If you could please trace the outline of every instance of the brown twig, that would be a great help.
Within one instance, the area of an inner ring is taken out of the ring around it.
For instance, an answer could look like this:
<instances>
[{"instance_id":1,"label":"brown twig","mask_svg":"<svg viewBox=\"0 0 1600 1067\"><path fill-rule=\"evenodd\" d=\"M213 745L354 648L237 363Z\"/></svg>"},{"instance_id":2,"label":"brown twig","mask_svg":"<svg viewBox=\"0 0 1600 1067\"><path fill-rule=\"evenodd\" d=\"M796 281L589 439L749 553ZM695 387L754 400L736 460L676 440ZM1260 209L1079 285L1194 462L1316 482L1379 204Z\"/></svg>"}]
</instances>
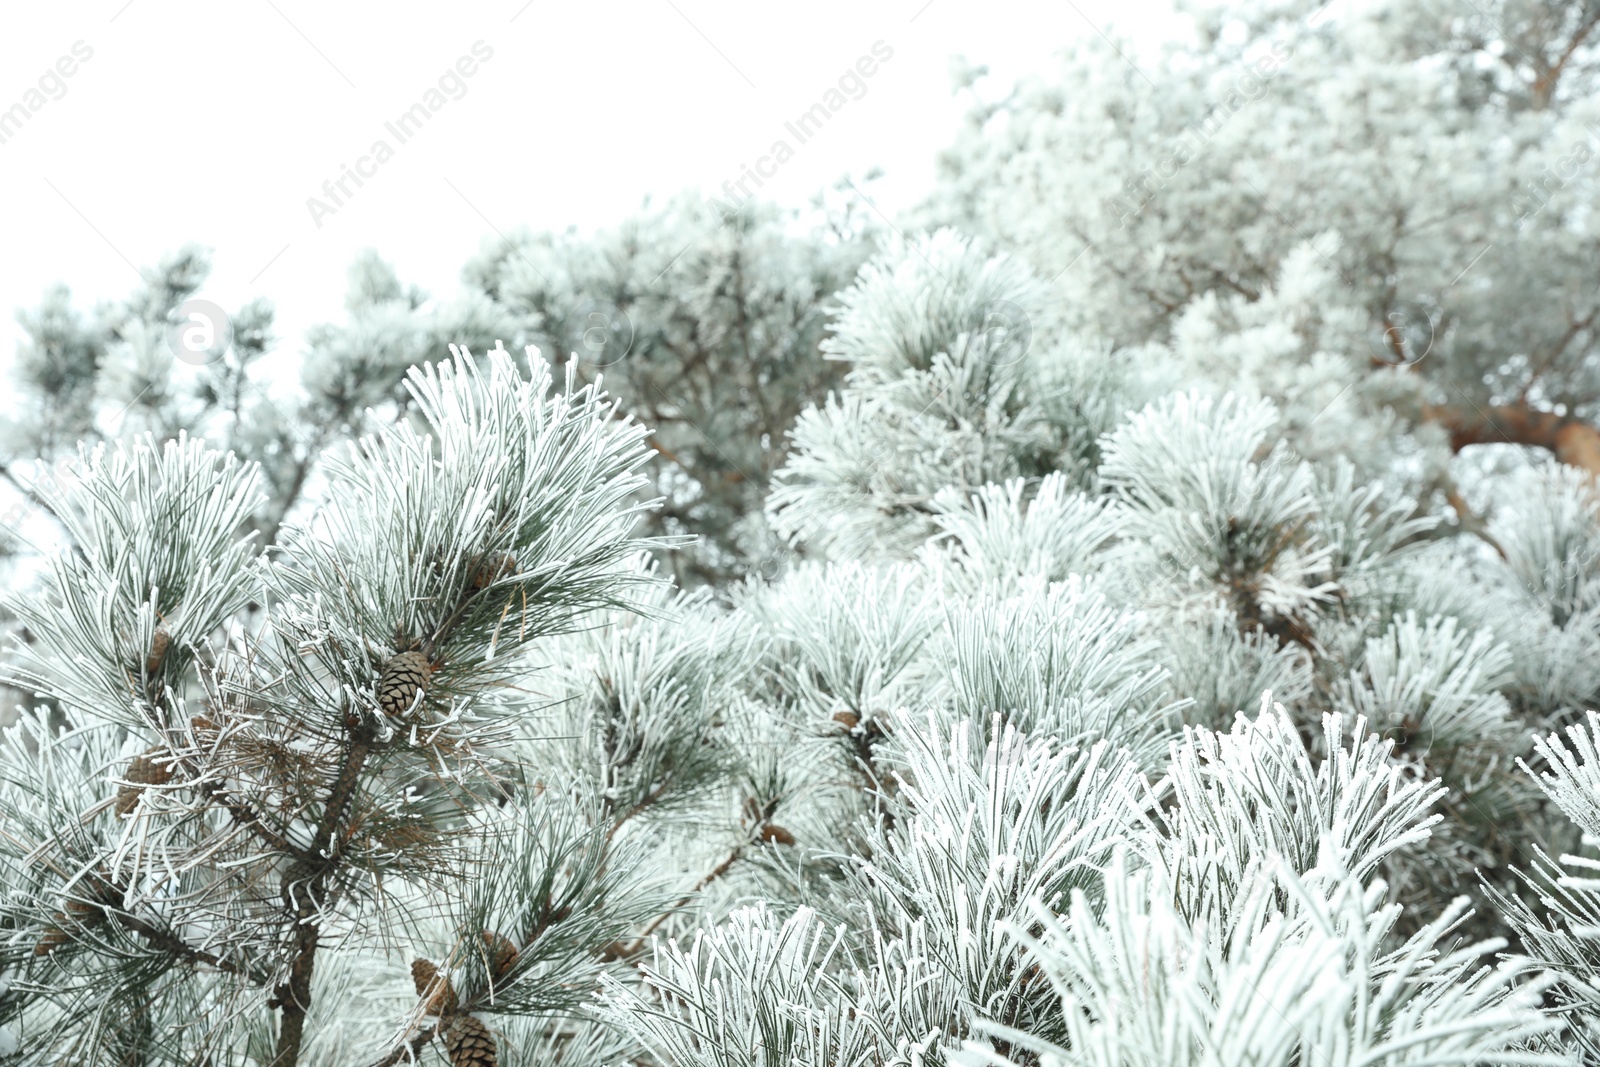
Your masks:
<instances>
[{"instance_id":1,"label":"brown twig","mask_svg":"<svg viewBox=\"0 0 1600 1067\"><path fill-rule=\"evenodd\" d=\"M215 782L207 782L203 787L207 795L223 806L235 820L243 824L258 836L265 843L276 850L297 859L303 859L306 854L264 823L260 817L249 806L233 797L223 786Z\"/></svg>"},{"instance_id":2,"label":"brown twig","mask_svg":"<svg viewBox=\"0 0 1600 1067\"><path fill-rule=\"evenodd\" d=\"M1507 558L1507 554L1503 546L1488 531L1487 522L1470 508L1453 481L1446 480L1443 486L1446 500L1457 514L1458 524L1461 529L1476 536L1490 546L1503 559Z\"/></svg>"},{"instance_id":3,"label":"brown twig","mask_svg":"<svg viewBox=\"0 0 1600 1067\"><path fill-rule=\"evenodd\" d=\"M741 857L748 841L735 847L726 858L696 883L692 889L669 908L653 920L636 939L625 945L614 942L603 954L606 959L627 959L637 954L656 930L710 884L725 874Z\"/></svg>"},{"instance_id":4,"label":"brown twig","mask_svg":"<svg viewBox=\"0 0 1600 1067\"><path fill-rule=\"evenodd\" d=\"M121 926L140 935L153 946L192 964L203 964L222 972L242 977L257 985L264 985L267 980L266 976L230 962L212 953L191 946L170 932L156 927L142 919L119 909L107 908L107 914Z\"/></svg>"},{"instance_id":5,"label":"brown twig","mask_svg":"<svg viewBox=\"0 0 1600 1067\"><path fill-rule=\"evenodd\" d=\"M371 1067L394 1067L402 1062L415 1062L418 1054L438 1033L440 1025L436 1024L425 1029L410 1041L397 1047L380 1060L375 1062Z\"/></svg>"}]
</instances>

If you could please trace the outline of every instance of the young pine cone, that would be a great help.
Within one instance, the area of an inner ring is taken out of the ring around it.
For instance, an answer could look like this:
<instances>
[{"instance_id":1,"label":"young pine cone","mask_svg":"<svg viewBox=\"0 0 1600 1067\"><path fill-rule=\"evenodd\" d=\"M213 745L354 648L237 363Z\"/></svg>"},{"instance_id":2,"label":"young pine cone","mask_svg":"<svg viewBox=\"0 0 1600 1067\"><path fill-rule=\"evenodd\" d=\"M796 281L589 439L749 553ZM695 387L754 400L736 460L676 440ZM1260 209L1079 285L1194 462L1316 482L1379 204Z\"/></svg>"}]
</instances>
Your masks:
<instances>
[{"instance_id":1,"label":"young pine cone","mask_svg":"<svg viewBox=\"0 0 1600 1067\"><path fill-rule=\"evenodd\" d=\"M411 971L417 996L425 998L424 1014L439 1016L447 1015L455 1011L458 1001L448 976L440 975L435 965L430 960L418 959L411 964Z\"/></svg>"},{"instance_id":2,"label":"young pine cone","mask_svg":"<svg viewBox=\"0 0 1600 1067\"><path fill-rule=\"evenodd\" d=\"M170 644L170 634L164 625L158 625L153 635L151 645L148 651L145 663L145 671L147 676L155 675L164 660Z\"/></svg>"},{"instance_id":3,"label":"young pine cone","mask_svg":"<svg viewBox=\"0 0 1600 1067\"><path fill-rule=\"evenodd\" d=\"M859 717L847 710L842 710L833 714L832 721L840 724L846 732L853 731L859 723Z\"/></svg>"},{"instance_id":4,"label":"young pine cone","mask_svg":"<svg viewBox=\"0 0 1600 1067\"><path fill-rule=\"evenodd\" d=\"M72 939L62 927L68 921L65 915L58 912L55 916L52 925L47 926L34 948L33 953L35 957L43 957L70 943Z\"/></svg>"},{"instance_id":5,"label":"young pine cone","mask_svg":"<svg viewBox=\"0 0 1600 1067\"><path fill-rule=\"evenodd\" d=\"M400 717L411 711L418 692L424 689L431 671L431 666L428 660L421 652L401 652L386 660L382 667L377 687L377 698L380 709L391 718Z\"/></svg>"},{"instance_id":6,"label":"young pine cone","mask_svg":"<svg viewBox=\"0 0 1600 1067\"><path fill-rule=\"evenodd\" d=\"M472 584L475 589L483 589L501 578L516 574L518 569L515 559L508 553L490 552L472 557L469 563L473 577Z\"/></svg>"},{"instance_id":7,"label":"young pine cone","mask_svg":"<svg viewBox=\"0 0 1600 1067\"><path fill-rule=\"evenodd\" d=\"M160 747L150 749L132 759L124 776L129 784L119 786L114 809L119 817L126 816L134 810L148 785L166 785L174 777L171 764L162 760L165 753Z\"/></svg>"},{"instance_id":8,"label":"young pine cone","mask_svg":"<svg viewBox=\"0 0 1600 1067\"><path fill-rule=\"evenodd\" d=\"M488 1029L482 1021L471 1015L459 1015L453 1017L444 1025L442 1034L446 1051L452 1067L497 1067L497 1052L496 1045Z\"/></svg>"},{"instance_id":9,"label":"young pine cone","mask_svg":"<svg viewBox=\"0 0 1600 1067\"><path fill-rule=\"evenodd\" d=\"M105 912L100 906L82 899L70 898L64 902L64 910L56 912L35 946L33 954L37 957L47 956L54 951L71 943L73 939L68 931L73 928L83 929L97 925L105 919Z\"/></svg>"},{"instance_id":10,"label":"young pine cone","mask_svg":"<svg viewBox=\"0 0 1600 1067\"><path fill-rule=\"evenodd\" d=\"M788 846L793 846L796 842L794 836L788 830L774 823L767 823L761 829L761 841Z\"/></svg>"},{"instance_id":11,"label":"young pine cone","mask_svg":"<svg viewBox=\"0 0 1600 1067\"><path fill-rule=\"evenodd\" d=\"M509 939L494 931L485 931L482 935L483 945L491 976L495 979L503 977L517 961L518 949Z\"/></svg>"}]
</instances>

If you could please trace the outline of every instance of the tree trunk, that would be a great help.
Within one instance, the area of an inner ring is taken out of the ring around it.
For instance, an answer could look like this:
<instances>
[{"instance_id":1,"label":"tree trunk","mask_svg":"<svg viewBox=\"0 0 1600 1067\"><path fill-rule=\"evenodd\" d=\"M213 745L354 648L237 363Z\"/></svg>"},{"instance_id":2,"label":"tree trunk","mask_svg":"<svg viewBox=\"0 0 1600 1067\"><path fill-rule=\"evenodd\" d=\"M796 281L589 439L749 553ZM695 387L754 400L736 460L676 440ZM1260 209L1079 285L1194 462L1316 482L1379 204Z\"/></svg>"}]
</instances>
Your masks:
<instances>
[{"instance_id":1,"label":"tree trunk","mask_svg":"<svg viewBox=\"0 0 1600 1067\"><path fill-rule=\"evenodd\" d=\"M297 918L300 923L296 933L294 960L288 980L277 989L277 996L281 1009L281 1022L272 1067L295 1067L300 1056L305 1019L309 1010L315 958L319 940L319 928L311 921L315 910L304 906Z\"/></svg>"},{"instance_id":2,"label":"tree trunk","mask_svg":"<svg viewBox=\"0 0 1600 1067\"><path fill-rule=\"evenodd\" d=\"M287 900L294 906L295 930L291 969L287 979L277 990L281 1020L272 1067L294 1067L298 1063L305 1020L310 1007L314 967L320 939L319 918L329 879L341 861L332 843L348 809L374 741L372 724L358 721L350 730L350 738L339 771L333 782L307 858L285 874L283 889Z\"/></svg>"},{"instance_id":3,"label":"tree trunk","mask_svg":"<svg viewBox=\"0 0 1600 1067\"><path fill-rule=\"evenodd\" d=\"M1600 477L1600 428L1582 420L1537 410L1524 405L1505 405L1482 408L1472 406L1426 405L1423 410L1424 421L1440 425L1449 432L1451 450L1456 451L1473 444L1508 443L1545 448L1566 464L1584 470L1592 477Z\"/></svg>"}]
</instances>

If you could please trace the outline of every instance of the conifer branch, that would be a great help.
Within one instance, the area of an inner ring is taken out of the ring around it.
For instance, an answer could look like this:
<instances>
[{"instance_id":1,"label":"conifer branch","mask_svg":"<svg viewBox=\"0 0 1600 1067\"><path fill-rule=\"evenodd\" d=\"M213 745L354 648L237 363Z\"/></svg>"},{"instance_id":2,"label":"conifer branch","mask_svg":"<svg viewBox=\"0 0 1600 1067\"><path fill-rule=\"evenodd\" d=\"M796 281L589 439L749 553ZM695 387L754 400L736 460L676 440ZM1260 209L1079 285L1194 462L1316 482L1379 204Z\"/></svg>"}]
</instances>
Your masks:
<instances>
[{"instance_id":1,"label":"conifer branch","mask_svg":"<svg viewBox=\"0 0 1600 1067\"><path fill-rule=\"evenodd\" d=\"M434 1024L427 1027L408 1042L398 1047L379 1060L374 1062L370 1067L395 1067L402 1062L415 1062L421 1050L431 1042L440 1030L440 1024Z\"/></svg>"},{"instance_id":2,"label":"conifer branch","mask_svg":"<svg viewBox=\"0 0 1600 1067\"><path fill-rule=\"evenodd\" d=\"M651 935L670 918L695 899L702 891L728 872L743 855L748 842L736 847L710 871L697 881L688 893L681 897L669 908L657 915L634 940L624 945L614 942L603 950L602 957L608 960L626 960L635 956L646 946Z\"/></svg>"},{"instance_id":3,"label":"conifer branch","mask_svg":"<svg viewBox=\"0 0 1600 1067\"><path fill-rule=\"evenodd\" d=\"M280 1028L272 1067L292 1067L298 1061L306 1016L310 1009L315 961L320 942L320 919L328 880L340 865L341 852L330 848L360 781L360 776L374 745L373 727L363 720L348 732L349 739L337 773L331 785L307 855L291 867L282 880L285 899L293 905L293 937L290 953L290 973L275 993L280 1009Z\"/></svg>"},{"instance_id":4,"label":"conifer branch","mask_svg":"<svg viewBox=\"0 0 1600 1067\"><path fill-rule=\"evenodd\" d=\"M210 952L191 946L169 930L159 928L121 909L107 908L107 913L113 921L127 929L140 935L153 947L163 950L187 963L207 966L219 971L243 978L255 985L264 986L270 980L266 974L231 962Z\"/></svg>"}]
</instances>

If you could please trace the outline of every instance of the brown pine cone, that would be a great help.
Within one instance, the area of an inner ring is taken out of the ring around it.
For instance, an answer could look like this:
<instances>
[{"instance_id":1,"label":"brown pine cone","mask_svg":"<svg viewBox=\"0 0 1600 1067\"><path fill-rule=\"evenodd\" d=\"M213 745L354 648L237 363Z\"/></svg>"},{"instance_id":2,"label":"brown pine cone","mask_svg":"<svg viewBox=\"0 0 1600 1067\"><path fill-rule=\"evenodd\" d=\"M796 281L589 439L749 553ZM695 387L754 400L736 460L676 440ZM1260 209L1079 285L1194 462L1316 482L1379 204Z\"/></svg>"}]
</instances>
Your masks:
<instances>
[{"instance_id":1,"label":"brown pine cone","mask_svg":"<svg viewBox=\"0 0 1600 1067\"><path fill-rule=\"evenodd\" d=\"M516 962L518 949L509 939L494 931L486 931L481 935L491 976L496 979L507 973Z\"/></svg>"},{"instance_id":2,"label":"brown pine cone","mask_svg":"<svg viewBox=\"0 0 1600 1067\"><path fill-rule=\"evenodd\" d=\"M475 589L483 589L501 578L519 573L516 561L510 554L501 552L489 552L472 557L468 564L472 574L472 584Z\"/></svg>"},{"instance_id":3,"label":"brown pine cone","mask_svg":"<svg viewBox=\"0 0 1600 1067\"><path fill-rule=\"evenodd\" d=\"M448 976L440 975L433 962L423 959L416 959L410 966L417 996L425 998L424 1014L440 1016L454 1012L458 1004L455 992Z\"/></svg>"},{"instance_id":4,"label":"brown pine cone","mask_svg":"<svg viewBox=\"0 0 1600 1067\"><path fill-rule=\"evenodd\" d=\"M68 933L62 928L62 924L68 921L63 913L57 912L51 925L47 926L34 947L33 953L35 957L43 957L70 943L72 939Z\"/></svg>"},{"instance_id":5,"label":"brown pine cone","mask_svg":"<svg viewBox=\"0 0 1600 1067\"><path fill-rule=\"evenodd\" d=\"M48 955L57 949L71 943L73 939L68 930L93 927L106 919L103 908L87 900L69 897L64 903L62 911L57 911L34 947L34 956L39 957Z\"/></svg>"},{"instance_id":6,"label":"brown pine cone","mask_svg":"<svg viewBox=\"0 0 1600 1067\"><path fill-rule=\"evenodd\" d=\"M784 828L774 823L768 823L763 826L761 833L761 841L788 846L794 846L796 842L792 834Z\"/></svg>"},{"instance_id":7,"label":"brown pine cone","mask_svg":"<svg viewBox=\"0 0 1600 1067\"><path fill-rule=\"evenodd\" d=\"M853 731L859 723L859 718L853 713L849 711L843 710L833 714L832 720L842 725L846 731Z\"/></svg>"},{"instance_id":8,"label":"brown pine cone","mask_svg":"<svg viewBox=\"0 0 1600 1067\"><path fill-rule=\"evenodd\" d=\"M170 644L170 634L164 625L158 625L153 635L151 645L148 651L145 663L145 671L147 676L155 675L164 660Z\"/></svg>"},{"instance_id":9,"label":"brown pine cone","mask_svg":"<svg viewBox=\"0 0 1600 1067\"><path fill-rule=\"evenodd\" d=\"M497 1067L497 1048L491 1033L482 1021L471 1015L458 1015L449 1019L443 1028L443 1036L446 1052L453 1067Z\"/></svg>"},{"instance_id":10,"label":"brown pine cone","mask_svg":"<svg viewBox=\"0 0 1600 1067\"><path fill-rule=\"evenodd\" d=\"M377 698L380 709L390 717L400 717L410 711L417 693L424 688L431 673L431 666L427 658L421 652L401 652L387 659L382 667L377 687Z\"/></svg>"},{"instance_id":11,"label":"brown pine cone","mask_svg":"<svg viewBox=\"0 0 1600 1067\"><path fill-rule=\"evenodd\" d=\"M154 747L133 758L124 776L128 784L119 786L115 803L115 811L119 817L129 815L135 808L147 785L166 785L173 777L172 764L161 758L167 755L161 747Z\"/></svg>"}]
</instances>

